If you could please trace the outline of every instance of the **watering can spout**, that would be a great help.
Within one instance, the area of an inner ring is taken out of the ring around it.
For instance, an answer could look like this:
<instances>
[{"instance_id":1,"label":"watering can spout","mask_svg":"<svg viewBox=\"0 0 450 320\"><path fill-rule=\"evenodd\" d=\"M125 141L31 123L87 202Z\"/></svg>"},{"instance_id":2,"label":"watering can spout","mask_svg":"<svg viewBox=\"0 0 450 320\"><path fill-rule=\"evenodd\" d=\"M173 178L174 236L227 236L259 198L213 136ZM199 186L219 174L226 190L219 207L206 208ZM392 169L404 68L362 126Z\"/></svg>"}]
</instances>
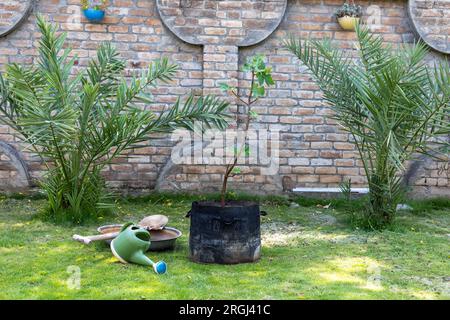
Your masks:
<instances>
[{"instance_id":1,"label":"watering can spout","mask_svg":"<svg viewBox=\"0 0 450 320\"><path fill-rule=\"evenodd\" d=\"M141 265L147 266L151 266L154 264L152 260L145 255L145 254L139 252L133 255L129 258L129 262L130 262Z\"/></svg>"},{"instance_id":2,"label":"watering can spout","mask_svg":"<svg viewBox=\"0 0 450 320\"><path fill-rule=\"evenodd\" d=\"M159 261L155 263L149 258L145 255L140 253L137 253L130 258L130 262L142 265L148 266L152 266L152 267L157 274L162 274L166 272L167 270L167 266L165 262L163 261Z\"/></svg>"}]
</instances>

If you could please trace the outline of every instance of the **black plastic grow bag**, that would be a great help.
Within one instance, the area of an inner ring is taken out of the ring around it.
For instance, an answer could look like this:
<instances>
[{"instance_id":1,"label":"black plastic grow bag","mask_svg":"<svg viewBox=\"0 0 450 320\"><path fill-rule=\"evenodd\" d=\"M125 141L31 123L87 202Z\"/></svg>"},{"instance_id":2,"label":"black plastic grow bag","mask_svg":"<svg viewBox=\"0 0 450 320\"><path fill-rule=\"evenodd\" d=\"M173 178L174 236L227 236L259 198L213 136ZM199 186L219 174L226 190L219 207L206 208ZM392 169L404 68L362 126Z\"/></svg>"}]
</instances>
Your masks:
<instances>
[{"instance_id":1,"label":"black plastic grow bag","mask_svg":"<svg viewBox=\"0 0 450 320\"><path fill-rule=\"evenodd\" d=\"M247 262L254 262L260 258L261 243L260 228L260 209L258 204L247 202L229 202L223 207L217 202L193 202L190 214L190 235L189 240L191 261L205 263L233 264Z\"/></svg>"}]
</instances>

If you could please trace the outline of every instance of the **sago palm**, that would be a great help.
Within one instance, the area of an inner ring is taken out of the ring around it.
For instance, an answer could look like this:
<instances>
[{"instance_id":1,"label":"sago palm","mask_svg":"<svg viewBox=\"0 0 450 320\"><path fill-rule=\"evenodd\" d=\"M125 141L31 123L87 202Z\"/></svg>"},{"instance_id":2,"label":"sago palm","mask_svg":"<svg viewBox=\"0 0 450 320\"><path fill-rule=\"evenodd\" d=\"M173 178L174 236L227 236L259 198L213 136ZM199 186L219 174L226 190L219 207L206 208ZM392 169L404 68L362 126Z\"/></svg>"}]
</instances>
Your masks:
<instances>
[{"instance_id":1,"label":"sago palm","mask_svg":"<svg viewBox=\"0 0 450 320\"><path fill-rule=\"evenodd\" d=\"M356 29L359 59L353 59L347 51L333 47L330 41L300 40L291 37L285 44L288 50L294 54L310 70L324 94L324 100L334 108L334 116L341 128L351 135L363 164L369 187L369 205L363 220L365 224L373 228L380 228L391 222L403 193L402 175L406 161L411 159L417 152L426 153L432 148L443 151L449 131L450 83L450 68L447 62L436 63L432 68L424 62L428 51L424 44L404 45L397 49L385 45L381 37L371 34L367 27L361 26Z\"/></svg>"},{"instance_id":2,"label":"sago palm","mask_svg":"<svg viewBox=\"0 0 450 320\"><path fill-rule=\"evenodd\" d=\"M222 129L226 127L226 103L211 97L194 99L191 95L183 104L179 101L172 107L158 115L150 111L143 110L142 105L152 104L152 96L145 89L155 86L158 81L166 82L172 79L178 68L166 59L154 62L139 76L126 81L121 75L125 65L113 47L107 43L101 45L97 53L97 58L92 60L84 71L74 74L73 69L75 58L70 58L70 49L63 49L66 34L56 34L56 28L39 16L36 23L42 35L39 43L37 64L30 66L8 65L6 73L0 76L0 104L1 120L20 133L23 138L41 157L48 170L42 185L48 196L48 214L55 219L67 218L78 223L88 216L96 216L112 206L108 194L105 190L101 172L111 161L129 149L138 147L148 141L150 133L170 131L177 127L192 129L195 121L202 121L205 127L214 126Z\"/></svg>"}]
</instances>

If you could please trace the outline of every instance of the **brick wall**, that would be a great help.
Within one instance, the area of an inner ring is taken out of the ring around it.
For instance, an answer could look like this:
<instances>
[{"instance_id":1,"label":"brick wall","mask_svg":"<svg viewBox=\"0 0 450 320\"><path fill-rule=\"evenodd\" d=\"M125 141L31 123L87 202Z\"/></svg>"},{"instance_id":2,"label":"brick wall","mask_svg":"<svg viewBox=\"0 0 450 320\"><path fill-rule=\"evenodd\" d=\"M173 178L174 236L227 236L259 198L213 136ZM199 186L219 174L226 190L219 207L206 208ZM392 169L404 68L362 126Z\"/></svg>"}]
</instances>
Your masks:
<instances>
[{"instance_id":1,"label":"brick wall","mask_svg":"<svg viewBox=\"0 0 450 320\"><path fill-rule=\"evenodd\" d=\"M330 109L323 103L319 89L308 74L279 43L289 34L317 38L332 37L343 49L354 50L355 33L342 31L333 17L334 10L342 4L343 0L233 1L177 1L187 8L177 22L162 21L158 12L158 5L169 4L174 1L155 0L110 0L111 5L102 24L90 24L79 14L79 0L39 0L35 10L44 14L52 21L59 23L61 31L68 32L68 43L78 57L78 67L84 67L101 41L110 41L115 44L123 58L127 60L127 74L146 67L151 60L166 56L181 66L173 82L154 89L155 103L149 109L160 111L179 97L192 91L197 94L206 93L218 93L216 84L224 80L247 87L249 81L237 70L248 56L258 53L266 54L269 65L273 67L276 86L269 89L266 97L260 100L254 109L261 115L253 128L281 129L280 168L278 175L260 175L257 167L243 167L243 174L232 178L231 187L254 192L278 192L282 190L282 177L288 176L296 187L319 187L336 186L344 179L351 178L353 183L363 185L365 180L362 174L361 164L347 134L341 132L333 121L329 119ZM172 144L166 136L154 136L147 147L131 151L116 161L104 173L111 187L127 189L174 189L212 191L218 189L224 167L211 165L168 166ZM358 1L367 13L379 10L380 18L372 30L383 35L385 41L391 43L412 42L415 38L407 13L407 2L402 0L388 1ZM32 14L27 22L9 36L0 39L0 69L8 63L32 64L34 60L37 36L34 24L35 19ZM426 160L413 174L410 181L419 193L450 194L448 161L437 162ZM9 127L0 126L0 139L11 143L19 149L26 161L33 179L38 179L44 173L37 157L25 150ZM17 174L7 157L0 155L0 185L7 187ZM207 38L179 39L184 29L188 28L193 22L199 29L196 34ZM201 16L193 10L203 2L208 9L207 17ZM250 36L240 28L245 25L258 31ZM277 15L281 15L281 22L275 31L263 32L279 23ZM443 55L432 52L429 59L444 59ZM263 41L256 44L251 42L256 38ZM223 8L218 11L213 8L220 4ZM173 17L173 13L166 12L166 18ZM274 7L264 9L265 2Z\"/></svg>"}]
</instances>

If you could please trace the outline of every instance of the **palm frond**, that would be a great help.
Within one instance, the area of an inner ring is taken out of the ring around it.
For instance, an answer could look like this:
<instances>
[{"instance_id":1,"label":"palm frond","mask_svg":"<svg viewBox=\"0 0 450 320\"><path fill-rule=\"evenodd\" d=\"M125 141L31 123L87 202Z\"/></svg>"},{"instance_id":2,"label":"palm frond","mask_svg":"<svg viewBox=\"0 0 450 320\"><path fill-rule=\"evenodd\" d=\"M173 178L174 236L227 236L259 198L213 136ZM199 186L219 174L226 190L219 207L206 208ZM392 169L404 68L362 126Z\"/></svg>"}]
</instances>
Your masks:
<instances>
[{"instance_id":1,"label":"palm frond","mask_svg":"<svg viewBox=\"0 0 450 320\"><path fill-rule=\"evenodd\" d=\"M201 127L206 129L211 128L217 128L221 130L225 129L228 125L227 119L230 117L227 109L229 104L219 98L210 96L195 98L192 94L183 104L179 98L177 101L168 111L162 112L158 119L149 125L148 129L154 132L164 132L171 131L176 128L184 128L190 130L194 130L195 124L197 122L202 123Z\"/></svg>"}]
</instances>

